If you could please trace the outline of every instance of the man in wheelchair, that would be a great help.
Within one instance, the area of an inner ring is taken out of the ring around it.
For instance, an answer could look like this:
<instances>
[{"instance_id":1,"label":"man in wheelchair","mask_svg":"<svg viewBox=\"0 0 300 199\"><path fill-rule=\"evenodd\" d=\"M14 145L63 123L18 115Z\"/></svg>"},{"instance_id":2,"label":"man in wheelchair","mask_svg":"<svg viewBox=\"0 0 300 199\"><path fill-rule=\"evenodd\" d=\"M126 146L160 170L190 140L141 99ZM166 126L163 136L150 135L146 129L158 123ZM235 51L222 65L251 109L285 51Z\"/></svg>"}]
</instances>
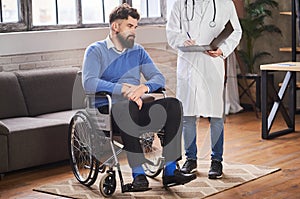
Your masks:
<instances>
[{"instance_id":1,"label":"man in wheelchair","mask_svg":"<svg viewBox=\"0 0 300 199\"><path fill-rule=\"evenodd\" d=\"M154 131L164 129L163 146L163 155L165 158L165 165L163 173L163 185L166 186L184 184L196 178L196 174L184 174L177 167L177 162L181 157L182 110L181 103L175 98L164 98L148 102L143 102L142 97L145 93L150 93L165 86L165 79L153 62L144 48L134 42L135 38L138 21L140 16L136 9L132 8L127 4L122 4L111 12L109 19L110 27L110 33L106 39L93 43L87 48L85 53L82 72L83 86L86 92L106 92L111 93L113 103L111 111L112 115L112 128L114 133L120 133L127 155L129 166L131 167L133 179L132 185L134 190L148 190L149 184L142 166L145 160L139 137L141 133L145 129ZM101 113L108 112L107 99L96 99L95 105ZM142 84L140 83L141 73L147 81Z\"/></svg>"}]
</instances>

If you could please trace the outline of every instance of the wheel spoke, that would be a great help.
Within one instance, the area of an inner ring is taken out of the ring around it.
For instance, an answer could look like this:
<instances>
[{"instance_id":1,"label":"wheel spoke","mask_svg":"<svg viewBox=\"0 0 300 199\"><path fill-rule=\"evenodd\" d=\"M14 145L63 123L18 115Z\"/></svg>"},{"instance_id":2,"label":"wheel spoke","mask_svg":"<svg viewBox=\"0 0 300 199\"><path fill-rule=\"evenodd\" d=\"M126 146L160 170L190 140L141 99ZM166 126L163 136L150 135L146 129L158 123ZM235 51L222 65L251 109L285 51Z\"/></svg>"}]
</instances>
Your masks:
<instances>
[{"instance_id":1,"label":"wheel spoke","mask_svg":"<svg viewBox=\"0 0 300 199\"><path fill-rule=\"evenodd\" d=\"M72 120L70 131L70 153L72 162L71 166L74 174L77 180L81 183L85 185L89 186L94 183L97 177L98 173L98 167L99 167L98 163L94 161L94 159L92 155L91 140L90 136L93 130L92 125L89 120L87 115L83 112L78 112L80 113L76 113Z\"/></svg>"}]
</instances>

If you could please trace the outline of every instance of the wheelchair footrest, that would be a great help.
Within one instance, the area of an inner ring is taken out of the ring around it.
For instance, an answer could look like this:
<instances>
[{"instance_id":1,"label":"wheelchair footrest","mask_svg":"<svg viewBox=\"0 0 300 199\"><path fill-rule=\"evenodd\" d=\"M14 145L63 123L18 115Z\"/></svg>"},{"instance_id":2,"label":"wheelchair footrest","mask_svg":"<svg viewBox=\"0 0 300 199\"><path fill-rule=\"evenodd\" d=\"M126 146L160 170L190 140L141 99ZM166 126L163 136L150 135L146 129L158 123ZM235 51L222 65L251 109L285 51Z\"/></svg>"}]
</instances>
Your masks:
<instances>
[{"instance_id":1,"label":"wheelchair footrest","mask_svg":"<svg viewBox=\"0 0 300 199\"><path fill-rule=\"evenodd\" d=\"M135 187L131 184L133 183L129 183L122 186L122 193L127 192L139 192L151 190L153 188L146 187L148 188L143 187L141 188Z\"/></svg>"}]
</instances>

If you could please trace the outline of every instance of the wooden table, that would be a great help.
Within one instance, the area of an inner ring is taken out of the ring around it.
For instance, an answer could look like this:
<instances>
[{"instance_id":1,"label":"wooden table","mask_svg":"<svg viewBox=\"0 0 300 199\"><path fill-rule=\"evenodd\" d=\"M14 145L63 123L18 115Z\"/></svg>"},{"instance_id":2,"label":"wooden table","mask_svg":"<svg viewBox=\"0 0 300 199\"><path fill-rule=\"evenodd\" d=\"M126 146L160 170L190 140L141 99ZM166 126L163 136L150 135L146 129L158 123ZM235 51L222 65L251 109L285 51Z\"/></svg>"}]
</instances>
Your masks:
<instances>
[{"instance_id":1,"label":"wooden table","mask_svg":"<svg viewBox=\"0 0 300 199\"><path fill-rule=\"evenodd\" d=\"M281 62L283 63L278 63L262 65L260 67L261 73L262 87L261 94L262 100L261 104L262 120L262 139L269 139L295 131L295 120L296 98L296 72L300 72L300 62ZM285 76L279 91L275 90L274 85L271 85L272 90L268 92L268 85L269 85L267 76L269 72L286 72ZM271 132L272 125L279 110L282 115L287 126L287 128L276 132ZM272 107L270 111L268 109L268 98L270 97L274 99ZM284 108L283 99L286 94L288 99L288 109Z\"/></svg>"}]
</instances>

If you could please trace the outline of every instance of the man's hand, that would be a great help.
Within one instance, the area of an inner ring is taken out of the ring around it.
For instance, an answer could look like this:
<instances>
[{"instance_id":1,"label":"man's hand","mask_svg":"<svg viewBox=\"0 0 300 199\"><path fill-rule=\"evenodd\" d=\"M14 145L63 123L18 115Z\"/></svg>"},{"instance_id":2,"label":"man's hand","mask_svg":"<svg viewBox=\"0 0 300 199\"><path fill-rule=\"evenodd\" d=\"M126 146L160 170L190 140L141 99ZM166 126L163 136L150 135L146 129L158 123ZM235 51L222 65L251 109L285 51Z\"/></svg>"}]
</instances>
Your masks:
<instances>
[{"instance_id":1,"label":"man's hand","mask_svg":"<svg viewBox=\"0 0 300 199\"><path fill-rule=\"evenodd\" d=\"M142 99L140 98L138 98L138 99L134 101L138 106L139 108L139 110L141 110L143 103Z\"/></svg>"},{"instance_id":2,"label":"man's hand","mask_svg":"<svg viewBox=\"0 0 300 199\"><path fill-rule=\"evenodd\" d=\"M142 106L143 101L142 103L141 96L143 95L148 91L148 87L143 84L138 85L134 85L126 83L123 83L122 89L122 93L124 97L125 97L129 100L136 102L139 107L140 110Z\"/></svg>"}]
</instances>

